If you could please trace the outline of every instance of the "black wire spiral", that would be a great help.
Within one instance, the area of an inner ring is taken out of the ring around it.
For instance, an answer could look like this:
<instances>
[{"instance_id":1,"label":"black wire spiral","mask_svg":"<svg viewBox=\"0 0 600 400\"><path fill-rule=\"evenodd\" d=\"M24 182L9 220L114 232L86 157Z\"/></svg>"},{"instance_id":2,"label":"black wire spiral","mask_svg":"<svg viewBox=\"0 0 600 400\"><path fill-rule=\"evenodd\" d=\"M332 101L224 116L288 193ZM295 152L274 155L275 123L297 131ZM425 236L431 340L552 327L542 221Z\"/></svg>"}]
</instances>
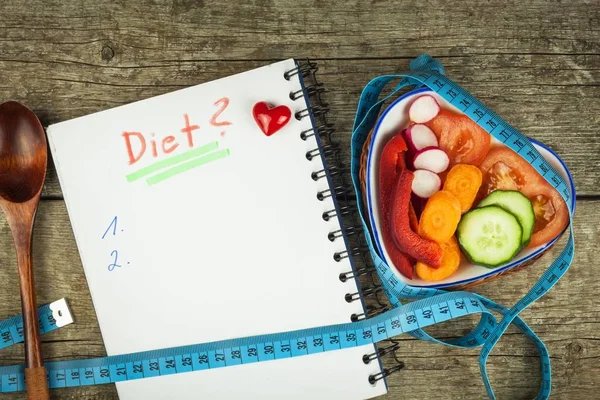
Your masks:
<instances>
[{"instance_id":1,"label":"black wire spiral","mask_svg":"<svg viewBox=\"0 0 600 400\"><path fill-rule=\"evenodd\" d=\"M351 315L350 319L354 322L375 316L390 309L390 305L382 297L383 289L370 256L368 247L360 221L354 192L347 175L349 171L341 160L340 147L332 138L335 131L335 126L327 121L327 114L331 107L321 97L327 91L322 83L318 81L316 74L318 67L316 63L309 60L303 60L294 68L284 73L284 78L288 80L297 75L304 81L304 88L289 93L290 99L296 100L306 96L310 104L308 108L296 112L294 116L298 121L312 116L313 127L300 133L300 139L305 140L313 136L317 136L318 147L306 152L307 161L317 157L322 157L324 169L312 172L311 177L315 182L326 177L330 179L330 188L316 193L317 199L321 201L329 197L335 197L336 207L323 213L322 217L324 221L339 217L343 224L341 229L328 233L328 239L333 242L341 238L350 244L346 250L334 253L333 257L336 262L351 257L354 262L352 270L339 275L340 282L345 282L351 279L356 279L358 292L346 294L345 301L350 302L367 298L376 304L368 304L364 313ZM399 348L399 342L392 340L387 340L378 344L375 352L363 356L363 362L367 364L387 354L392 354L396 364L368 377L369 382L373 384L404 368L404 362L398 359L396 353Z\"/></svg>"}]
</instances>

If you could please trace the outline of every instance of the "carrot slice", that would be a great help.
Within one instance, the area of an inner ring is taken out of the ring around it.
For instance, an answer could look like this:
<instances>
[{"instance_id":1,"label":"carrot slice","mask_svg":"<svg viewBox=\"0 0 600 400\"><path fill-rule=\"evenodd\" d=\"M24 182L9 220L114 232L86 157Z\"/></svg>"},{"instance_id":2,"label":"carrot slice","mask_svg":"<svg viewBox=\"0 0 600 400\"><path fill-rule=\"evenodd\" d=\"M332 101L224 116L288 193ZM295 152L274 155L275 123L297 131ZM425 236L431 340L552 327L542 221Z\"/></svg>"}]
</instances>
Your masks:
<instances>
[{"instance_id":1,"label":"carrot slice","mask_svg":"<svg viewBox=\"0 0 600 400\"><path fill-rule=\"evenodd\" d=\"M421 237L434 241L440 244L447 242L454 234L461 217L461 207L458 198L450 192L445 190L441 190L429 198L421 215L418 232Z\"/></svg>"},{"instance_id":2,"label":"carrot slice","mask_svg":"<svg viewBox=\"0 0 600 400\"><path fill-rule=\"evenodd\" d=\"M476 166L465 164L457 164L447 174L443 189L450 192L459 199L461 209L461 213L465 213L470 209L482 183L482 174L480 169Z\"/></svg>"},{"instance_id":3,"label":"carrot slice","mask_svg":"<svg viewBox=\"0 0 600 400\"><path fill-rule=\"evenodd\" d=\"M418 277L426 281L437 281L442 280L450 276L458 269L460 262L460 250L456 239L453 235L447 242L441 245L443 252L441 263L439 268L433 268L421 262L417 262L415 270Z\"/></svg>"}]
</instances>

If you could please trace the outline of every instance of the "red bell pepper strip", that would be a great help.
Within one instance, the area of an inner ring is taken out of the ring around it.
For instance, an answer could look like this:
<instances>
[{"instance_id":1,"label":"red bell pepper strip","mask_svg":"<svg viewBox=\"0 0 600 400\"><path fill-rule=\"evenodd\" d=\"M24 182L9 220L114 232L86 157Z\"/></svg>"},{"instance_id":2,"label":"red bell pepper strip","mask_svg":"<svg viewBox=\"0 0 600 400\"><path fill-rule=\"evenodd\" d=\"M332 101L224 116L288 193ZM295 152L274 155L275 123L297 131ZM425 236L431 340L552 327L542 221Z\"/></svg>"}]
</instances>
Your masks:
<instances>
[{"instance_id":1,"label":"red bell pepper strip","mask_svg":"<svg viewBox=\"0 0 600 400\"><path fill-rule=\"evenodd\" d=\"M415 232L418 232L419 220L417 216L416 210L412 201L413 197L411 195L411 201L409 205L409 221L411 229Z\"/></svg>"},{"instance_id":2,"label":"red bell pepper strip","mask_svg":"<svg viewBox=\"0 0 600 400\"><path fill-rule=\"evenodd\" d=\"M404 254L400 250L397 246L393 237L390 220L394 191L397 179L401 171L405 170L405 164L404 155L407 150L407 146L401 134L395 136L385 145L381 155L379 167L379 209L381 221L381 230L384 246L393 264L400 273L408 279L412 279L414 271L411 260ZM416 216L414 216L414 220L417 226Z\"/></svg>"},{"instance_id":3,"label":"red bell pepper strip","mask_svg":"<svg viewBox=\"0 0 600 400\"><path fill-rule=\"evenodd\" d=\"M413 172L406 169L401 172L397 182L392 206L391 221L391 227L399 249L415 259L435 268L440 266L442 259L443 251L440 245L433 241L421 237L415 232L411 228L409 220L411 192L412 183L414 176Z\"/></svg>"}]
</instances>

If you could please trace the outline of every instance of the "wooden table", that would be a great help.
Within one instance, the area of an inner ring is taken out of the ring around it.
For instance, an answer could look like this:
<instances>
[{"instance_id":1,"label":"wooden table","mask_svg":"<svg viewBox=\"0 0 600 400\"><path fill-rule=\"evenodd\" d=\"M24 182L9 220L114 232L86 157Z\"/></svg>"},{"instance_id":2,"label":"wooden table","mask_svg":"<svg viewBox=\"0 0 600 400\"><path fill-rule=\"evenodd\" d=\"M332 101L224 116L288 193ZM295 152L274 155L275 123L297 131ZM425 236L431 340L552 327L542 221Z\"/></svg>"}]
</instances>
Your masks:
<instances>
[{"instance_id":1,"label":"wooden table","mask_svg":"<svg viewBox=\"0 0 600 400\"><path fill-rule=\"evenodd\" d=\"M326 84L339 139L348 149L351 123L361 88L374 76L406 70L410 59L425 51L444 62L448 75L531 137L547 143L566 161L574 176L578 193L575 229L577 248L573 267L556 288L522 315L545 342L553 360L553 399L600 399L600 309L597 299L600 288L600 272L597 262L600 234L600 1L522 1L490 0L481 3L440 0L395 2L389 1L353 1L339 2L292 0L254 0L252 5L238 5L241 1L146 0L134 3L108 0L78 1L11 0L0 3L0 100L15 99L30 105L46 125L237 73L288 57L309 57L320 62L320 79ZM76 318L76 324L44 336L44 351L48 361L105 355L104 347L57 178L51 164L35 230L34 258L39 303L68 296ZM406 361L406 368L389 379L389 399L484 399L477 361L478 350L456 350L403 337L399 357ZM490 358L488 370L500 399L532 399L539 386L539 362L533 345L511 327ZM0 319L20 313L15 257L9 230L3 215L0 219L0 305ZM527 270L477 288L478 292L509 306L524 295L553 257L548 255ZM113 385L53 391L53 399L117 399ZM22 346L14 346L1 352L0 364L23 363ZM469 322L434 328L442 338L467 332ZM4 399L26 398L21 394L0 396Z\"/></svg>"}]
</instances>

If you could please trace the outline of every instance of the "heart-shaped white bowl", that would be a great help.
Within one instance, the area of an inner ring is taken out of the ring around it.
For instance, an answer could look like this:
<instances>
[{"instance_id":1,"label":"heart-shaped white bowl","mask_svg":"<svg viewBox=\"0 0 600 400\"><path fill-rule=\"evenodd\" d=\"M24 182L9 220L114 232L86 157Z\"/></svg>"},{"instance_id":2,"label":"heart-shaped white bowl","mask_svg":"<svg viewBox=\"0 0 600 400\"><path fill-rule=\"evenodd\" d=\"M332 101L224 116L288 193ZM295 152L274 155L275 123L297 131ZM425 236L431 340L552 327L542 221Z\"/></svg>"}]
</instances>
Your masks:
<instances>
[{"instance_id":1,"label":"heart-shaped white bowl","mask_svg":"<svg viewBox=\"0 0 600 400\"><path fill-rule=\"evenodd\" d=\"M435 97L442 107L460 114L459 110L428 88L424 88L406 93L393 102L381 115L372 133L367 161L366 178L366 200L370 225L373 231L374 243L379 254L390 267L401 281L412 286L423 287L442 288L471 285L516 268L539 256L556 242L562 234L546 244L530 249L525 249L507 264L493 268L488 268L470 263L464 256L458 270L448 278L435 282L424 281L417 277L410 280L401 275L393 266L381 239L378 190L379 159L384 146L388 140L402 129L408 126L408 107L414 98L426 93ZM573 211L575 208L575 194L574 183L570 173L563 161L549 148L539 142L532 140L533 144L549 164L556 169L570 186ZM492 144L502 144L501 142L492 137Z\"/></svg>"}]
</instances>

